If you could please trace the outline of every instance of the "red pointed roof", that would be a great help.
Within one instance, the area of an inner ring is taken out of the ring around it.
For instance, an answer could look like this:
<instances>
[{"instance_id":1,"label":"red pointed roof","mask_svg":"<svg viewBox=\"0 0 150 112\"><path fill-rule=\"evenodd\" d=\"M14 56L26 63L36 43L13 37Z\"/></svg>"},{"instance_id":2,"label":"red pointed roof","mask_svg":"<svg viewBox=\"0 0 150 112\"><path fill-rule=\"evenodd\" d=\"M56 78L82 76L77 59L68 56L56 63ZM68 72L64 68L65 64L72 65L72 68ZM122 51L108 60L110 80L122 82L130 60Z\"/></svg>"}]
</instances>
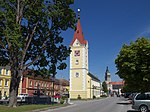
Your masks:
<instances>
[{"instance_id":1,"label":"red pointed roof","mask_svg":"<svg viewBox=\"0 0 150 112\"><path fill-rule=\"evenodd\" d=\"M80 23L80 19L78 18L77 26L76 27L76 31L75 31L73 39L70 45L74 45L73 44L76 39L78 39L78 41L82 44L87 44L87 42L88 41L84 40L84 36L82 30L81 24Z\"/></svg>"}]
</instances>

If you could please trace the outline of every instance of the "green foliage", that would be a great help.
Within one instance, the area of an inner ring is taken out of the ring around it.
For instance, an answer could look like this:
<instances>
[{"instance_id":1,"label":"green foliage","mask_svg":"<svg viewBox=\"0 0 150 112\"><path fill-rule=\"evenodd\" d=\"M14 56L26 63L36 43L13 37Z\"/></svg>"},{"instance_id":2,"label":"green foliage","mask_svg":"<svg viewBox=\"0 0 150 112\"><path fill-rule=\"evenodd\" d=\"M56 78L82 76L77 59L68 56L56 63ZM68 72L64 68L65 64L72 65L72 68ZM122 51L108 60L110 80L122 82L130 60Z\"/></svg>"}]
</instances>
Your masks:
<instances>
[{"instance_id":1,"label":"green foliage","mask_svg":"<svg viewBox=\"0 0 150 112\"><path fill-rule=\"evenodd\" d=\"M96 99L96 97L97 96L93 95L93 99Z\"/></svg>"},{"instance_id":2,"label":"green foliage","mask_svg":"<svg viewBox=\"0 0 150 112\"><path fill-rule=\"evenodd\" d=\"M62 70L67 67L66 63L64 62L71 52L69 48L63 45L63 37L61 36L61 32L66 30L69 28L75 28L76 18L75 20L75 15L74 11L70 8L70 4L74 3L74 0L6 0L0 0L0 64L4 66L9 65L11 69L11 83L10 92L18 90L20 78L22 75L23 71L30 67L38 69L38 72L44 74L48 75L52 74L54 78L55 77L57 69Z\"/></svg>"},{"instance_id":3,"label":"green foliage","mask_svg":"<svg viewBox=\"0 0 150 112\"><path fill-rule=\"evenodd\" d=\"M116 66L118 71L117 72L117 73L121 79L122 78L125 81L126 87L125 86L124 90L129 91L143 92L150 91L150 87L149 89L150 83L150 40L146 38L142 37L144 38L138 38L135 42L131 42L130 45L123 45L121 50L115 61Z\"/></svg>"},{"instance_id":4,"label":"green foliage","mask_svg":"<svg viewBox=\"0 0 150 112\"><path fill-rule=\"evenodd\" d=\"M105 81L102 83L103 92L104 91L106 94L108 92L107 85Z\"/></svg>"},{"instance_id":5,"label":"green foliage","mask_svg":"<svg viewBox=\"0 0 150 112\"><path fill-rule=\"evenodd\" d=\"M81 100L81 96L79 94L77 98L79 100Z\"/></svg>"},{"instance_id":6,"label":"green foliage","mask_svg":"<svg viewBox=\"0 0 150 112\"><path fill-rule=\"evenodd\" d=\"M54 1L50 0L43 1L45 0L20 0L19 3L13 0L7 0L7 2L4 1L6 0L1 0L0 3L0 51L1 55L0 58L0 62L4 65L8 65L8 64L12 66L14 61L17 61L19 69L25 69L30 66L37 66L35 67L41 69L48 68L51 72L52 74L56 74L56 69L60 69L61 70L65 69L67 65L62 61L68 57L70 53L70 49L63 45L63 39L61 35L60 35L63 30L67 30L70 26L70 28L75 28L74 25L76 21L74 11L68 6L74 2L74 0L58 0Z\"/></svg>"},{"instance_id":7,"label":"green foliage","mask_svg":"<svg viewBox=\"0 0 150 112\"><path fill-rule=\"evenodd\" d=\"M58 107L62 105L58 104L60 105L56 104L52 105L51 104L49 105L45 104L43 105L39 104L37 105L23 105L19 106L16 108L12 108L5 105L0 105L0 112L25 112L29 111L27 112L32 111L36 111L41 109L52 108Z\"/></svg>"},{"instance_id":8,"label":"green foliage","mask_svg":"<svg viewBox=\"0 0 150 112\"><path fill-rule=\"evenodd\" d=\"M62 99L60 99L60 104L64 104L64 100Z\"/></svg>"}]
</instances>

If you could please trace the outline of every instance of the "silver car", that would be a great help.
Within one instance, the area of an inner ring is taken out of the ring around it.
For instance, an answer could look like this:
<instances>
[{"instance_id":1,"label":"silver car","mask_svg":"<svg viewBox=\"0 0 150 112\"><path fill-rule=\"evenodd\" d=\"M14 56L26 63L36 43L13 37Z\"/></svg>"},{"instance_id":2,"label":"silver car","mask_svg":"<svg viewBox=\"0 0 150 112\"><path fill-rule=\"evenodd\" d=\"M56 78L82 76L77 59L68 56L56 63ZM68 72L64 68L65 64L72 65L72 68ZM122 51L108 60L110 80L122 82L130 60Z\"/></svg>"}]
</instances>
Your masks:
<instances>
[{"instance_id":1,"label":"silver car","mask_svg":"<svg viewBox=\"0 0 150 112\"><path fill-rule=\"evenodd\" d=\"M132 104L132 108L136 110L138 110L142 112L148 112L150 109L150 92L146 92L148 93L138 93L134 98Z\"/></svg>"}]
</instances>

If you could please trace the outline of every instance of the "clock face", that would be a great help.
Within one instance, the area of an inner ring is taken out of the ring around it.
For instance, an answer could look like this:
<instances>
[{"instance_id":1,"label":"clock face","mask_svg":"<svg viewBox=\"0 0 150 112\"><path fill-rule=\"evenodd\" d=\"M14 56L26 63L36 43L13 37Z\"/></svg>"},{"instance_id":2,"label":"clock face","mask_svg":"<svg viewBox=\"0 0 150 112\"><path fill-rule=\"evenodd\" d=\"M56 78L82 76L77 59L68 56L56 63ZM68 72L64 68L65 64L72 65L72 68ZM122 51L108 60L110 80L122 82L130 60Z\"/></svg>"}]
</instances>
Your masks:
<instances>
[{"instance_id":1,"label":"clock face","mask_svg":"<svg viewBox=\"0 0 150 112\"><path fill-rule=\"evenodd\" d=\"M80 56L80 50L75 50L74 55L75 56Z\"/></svg>"}]
</instances>

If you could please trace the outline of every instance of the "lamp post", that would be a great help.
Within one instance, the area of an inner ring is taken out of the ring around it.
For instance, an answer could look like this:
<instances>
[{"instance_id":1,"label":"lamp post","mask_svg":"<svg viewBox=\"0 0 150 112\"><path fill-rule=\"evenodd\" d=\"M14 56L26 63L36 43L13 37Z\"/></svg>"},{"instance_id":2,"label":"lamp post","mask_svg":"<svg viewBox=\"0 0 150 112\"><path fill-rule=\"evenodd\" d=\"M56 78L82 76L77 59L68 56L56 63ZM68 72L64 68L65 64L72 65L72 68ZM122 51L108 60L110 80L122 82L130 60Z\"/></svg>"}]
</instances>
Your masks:
<instances>
[{"instance_id":1,"label":"lamp post","mask_svg":"<svg viewBox=\"0 0 150 112\"><path fill-rule=\"evenodd\" d=\"M94 98L94 84L92 88L93 88L93 100Z\"/></svg>"}]
</instances>

